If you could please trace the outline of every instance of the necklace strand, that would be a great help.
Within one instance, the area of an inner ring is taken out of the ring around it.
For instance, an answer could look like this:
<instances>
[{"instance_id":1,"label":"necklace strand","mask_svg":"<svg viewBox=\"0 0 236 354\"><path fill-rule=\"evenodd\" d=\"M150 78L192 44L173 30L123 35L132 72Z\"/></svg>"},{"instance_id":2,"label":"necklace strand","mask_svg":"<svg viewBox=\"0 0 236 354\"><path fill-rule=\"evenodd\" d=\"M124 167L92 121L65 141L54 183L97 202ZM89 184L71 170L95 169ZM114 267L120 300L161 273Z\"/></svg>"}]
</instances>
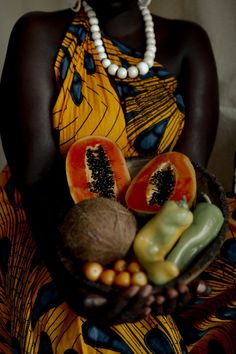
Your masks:
<instances>
[{"instance_id":1,"label":"necklace strand","mask_svg":"<svg viewBox=\"0 0 236 354\"><path fill-rule=\"evenodd\" d=\"M83 0L83 6L86 13L89 19L90 29L92 38L102 64L109 74L113 76L116 76L121 79L125 79L127 77L131 78L135 78L141 75L147 74L149 70L153 65L155 57L156 49L156 43L154 29L154 25L153 21L152 16L147 6L138 5L142 14L145 26L146 42L146 49L144 53L144 58L136 65L129 66L127 69L125 67L119 66L114 63L109 59L104 46L98 19L94 10Z\"/></svg>"}]
</instances>

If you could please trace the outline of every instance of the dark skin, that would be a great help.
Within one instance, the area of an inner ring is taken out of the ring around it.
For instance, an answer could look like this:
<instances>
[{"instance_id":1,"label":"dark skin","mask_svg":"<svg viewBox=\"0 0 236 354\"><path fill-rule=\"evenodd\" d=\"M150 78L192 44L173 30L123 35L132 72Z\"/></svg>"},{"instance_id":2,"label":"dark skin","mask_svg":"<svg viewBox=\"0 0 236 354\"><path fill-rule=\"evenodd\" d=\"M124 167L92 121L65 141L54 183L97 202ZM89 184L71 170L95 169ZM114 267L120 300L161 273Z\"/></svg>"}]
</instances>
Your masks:
<instances>
[{"instance_id":1,"label":"dark skin","mask_svg":"<svg viewBox=\"0 0 236 354\"><path fill-rule=\"evenodd\" d=\"M64 163L59 151L57 137L52 127L52 110L58 93L54 78L54 61L67 29L73 18L74 14L70 9L51 13L33 13L25 16L19 20L12 31L1 81L0 94L2 116L0 123L3 147L15 181L23 196L23 201L32 230L45 263L60 288L71 290L64 294L73 310L85 316L97 318L100 312L107 312L106 323L118 323L124 321L134 321L152 311L159 314L172 312L189 301L192 295L205 293L207 289L206 284L196 282L190 285L181 284L153 296L151 285L141 288L133 286L120 293L112 299L80 289L69 280L55 252L56 229L66 212L73 204L67 186ZM190 22L169 20L153 15L157 37L157 59L178 79L180 92L183 96L186 107L186 123L176 148L201 165L206 166L214 143L218 121L218 86L215 62L209 40L205 32L198 26ZM145 50L145 39L142 19L135 0L108 1L104 0L89 0L88 2L95 10L100 21L100 25L105 32L129 46L139 50Z\"/></svg>"}]
</instances>

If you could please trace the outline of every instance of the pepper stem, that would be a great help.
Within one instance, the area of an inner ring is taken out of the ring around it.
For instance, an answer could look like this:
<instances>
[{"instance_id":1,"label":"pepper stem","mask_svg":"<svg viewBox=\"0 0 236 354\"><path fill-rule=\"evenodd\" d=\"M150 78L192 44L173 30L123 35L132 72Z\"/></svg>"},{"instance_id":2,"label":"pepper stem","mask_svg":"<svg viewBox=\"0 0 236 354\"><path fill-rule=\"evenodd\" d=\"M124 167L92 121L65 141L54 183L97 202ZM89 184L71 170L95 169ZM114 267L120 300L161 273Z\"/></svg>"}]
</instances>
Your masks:
<instances>
[{"instance_id":1,"label":"pepper stem","mask_svg":"<svg viewBox=\"0 0 236 354\"><path fill-rule=\"evenodd\" d=\"M206 193L202 193L203 198L204 198L207 203L212 204L212 202L208 195Z\"/></svg>"},{"instance_id":2,"label":"pepper stem","mask_svg":"<svg viewBox=\"0 0 236 354\"><path fill-rule=\"evenodd\" d=\"M179 206L179 207L183 208L188 209L188 206L186 196L183 196L182 199L177 202L177 203Z\"/></svg>"}]
</instances>

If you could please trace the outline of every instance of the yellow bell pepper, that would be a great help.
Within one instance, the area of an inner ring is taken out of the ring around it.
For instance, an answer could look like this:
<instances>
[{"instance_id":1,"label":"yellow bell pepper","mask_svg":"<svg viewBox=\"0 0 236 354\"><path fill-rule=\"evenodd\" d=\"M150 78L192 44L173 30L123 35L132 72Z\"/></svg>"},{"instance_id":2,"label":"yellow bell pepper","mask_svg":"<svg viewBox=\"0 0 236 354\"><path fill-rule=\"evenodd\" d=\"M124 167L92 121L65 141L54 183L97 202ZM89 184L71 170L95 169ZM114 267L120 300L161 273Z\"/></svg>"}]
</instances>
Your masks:
<instances>
[{"instance_id":1,"label":"yellow bell pepper","mask_svg":"<svg viewBox=\"0 0 236 354\"><path fill-rule=\"evenodd\" d=\"M163 261L150 262L147 267L147 275L149 280L156 285L163 285L175 278L180 274L180 269L173 262L165 260L161 260Z\"/></svg>"},{"instance_id":2,"label":"yellow bell pepper","mask_svg":"<svg viewBox=\"0 0 236 354\"><path fill-rule=\"evenodd\" d=\"M165 256L168 254L182 234L191 224L193 220L193 215L188 206L185 200L178 202L167 200L164 204L160 211L153 217L140 229L135 238L133 246L134 252L137 258L147 272L150 280L156 284L162 284L169 281L179 274L179 270L177 266L168 261L164 261Z\"/></svg>"}]
</instances>

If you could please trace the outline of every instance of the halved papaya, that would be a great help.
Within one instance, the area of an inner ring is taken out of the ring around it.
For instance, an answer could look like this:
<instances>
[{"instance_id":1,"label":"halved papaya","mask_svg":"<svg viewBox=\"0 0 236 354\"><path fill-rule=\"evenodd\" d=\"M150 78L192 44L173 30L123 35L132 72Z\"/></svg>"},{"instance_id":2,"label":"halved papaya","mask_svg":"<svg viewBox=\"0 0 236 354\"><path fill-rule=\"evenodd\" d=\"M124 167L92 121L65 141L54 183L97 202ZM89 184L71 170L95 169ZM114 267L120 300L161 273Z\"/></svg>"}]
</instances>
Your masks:
<instances>
[{"instance_id":1,"label":"halved papaya","mask_svg":"<svg viewBox=\"0 0 236 354\"><path fill-rule=\"evenodd\" d=\"M155 213L159 210L166 200L172 200L179 201L185 197L188 205L191 206L196 195L196 177L195 170L189 158L182 153L176 152L166 152L158 155L150 160L135 176L127 190L125 198L126 204L128 208L138 213L144 214L149 213Z\"/></svg>"},{"instance_id":2,"label":"halved papaya","mask_svg":"<svg viewBox=\"0 0 236 354\"><path fill-rule=\"evenodd\" d=\"M120 201L124 200L125 193L130 182L130 174L124 157L120 149L114 142L107 138L100 136L87 136L75 141L71 146L68 151L66 159L66 173L71 195L75 203L79 202L86 199L91 199L97 197L103 197Z\"/></svg>"}]
</instances>

